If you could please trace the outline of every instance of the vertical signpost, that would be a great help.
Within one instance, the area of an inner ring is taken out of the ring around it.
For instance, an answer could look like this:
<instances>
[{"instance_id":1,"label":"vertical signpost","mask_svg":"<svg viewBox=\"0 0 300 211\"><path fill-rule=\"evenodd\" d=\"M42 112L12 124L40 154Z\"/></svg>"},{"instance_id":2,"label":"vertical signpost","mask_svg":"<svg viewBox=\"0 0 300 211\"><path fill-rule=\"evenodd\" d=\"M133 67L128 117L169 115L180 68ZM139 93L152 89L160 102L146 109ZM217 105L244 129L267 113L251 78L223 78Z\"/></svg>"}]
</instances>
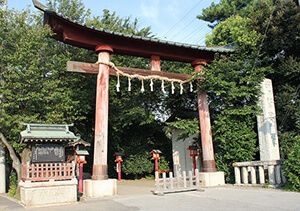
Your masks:
<instances>
[{"instance_id":1,"label":"vertical signpost","mask_svg":"<svg viewBox=\"0 0 300 211\"><path fill-rule=\"evenodd\" d=\"M159 150L152 150L150 153L152 156L151 160L154 160L155 164L155 172L158 172L159 170L158 162L160 158L160 154L163 153Z\"/></svg>"},{"instance_id":2,"label":"vertical signpost","mask_svg":"<svg viewBox=\"0 0 300 211\"><path fill-rule=\"evenodd\" d=\"M188 149L190 152L190 157L192 158L193 164L193 170L195 176L196 173L197 165L196 160L199 155L199 149L197 145L195 144L194 144L190 146L189 145Z\"/></svg>"},{"instance_id":3,"label":"vertical signpost","mask_svg":"<svg viewBox=\"0 0 300 211\"><path fill-rule=\"evenodd\" d=\"M122 180L121 175L122 174L121 167L121 163L123 162L122 157L122 153L115 153L116 158L115 161L117 165L116 167L118 168L116 168L118 175L118 181L121 181Z\"/></svg>"},{"instance_id":4,"label":"vertical signpost","mask_svg":"<svg viewBox=\"0 0 300 211\"><path fill-rule=\"evenodd\" d=\"M5 166L5 152L2 146L0 144L0 194L6 192L6 183Z\"/></svg>"}]
</instances>

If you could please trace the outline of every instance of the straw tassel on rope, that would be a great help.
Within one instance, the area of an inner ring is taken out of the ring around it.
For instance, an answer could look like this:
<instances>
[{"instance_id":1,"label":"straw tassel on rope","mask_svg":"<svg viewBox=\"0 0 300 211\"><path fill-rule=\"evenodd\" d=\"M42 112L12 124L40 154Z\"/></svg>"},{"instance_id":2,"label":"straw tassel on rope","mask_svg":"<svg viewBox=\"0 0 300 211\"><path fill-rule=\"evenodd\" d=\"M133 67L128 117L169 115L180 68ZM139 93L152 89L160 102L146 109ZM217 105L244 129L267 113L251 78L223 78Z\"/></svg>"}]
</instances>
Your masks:
<instances>
[{"instance_id":1,"label":"straw tassel on rope","mask_svg":"<svg viewBox=\"0 0 300 211\"><path fill-rule=\"evenodd\" d=\"M131 78L128 78L128 91L131 91Z\"/></svg>"},{"instance_id":2,"label":"straw tassel on rope","mask_svg":"<svg viewBox=\"0 0 300 211\"><path fill-rule=\"evenodd\" d=\"M174 82L172 80L171 85L171 93L174 94L175 90Z\"/></svg>"},{"instance_id":3,"label":"straw tassel on rope","mask_svg":"<svg viewBox=\"0 0 300 211\"><path fill-rule=\"evenodd\" d=\"M117 82L116 86L117 92L120 92L120 81L119 74L117 74Z\"/></svg>"},{"instance_id":4,"label":"straw tassel on rope","mask_svg":"<svg viewBox=\"0 0 300 211\"><path fill-rule=\"evenodd\" d=\"M190 84L190 92L193 92L193 86L192 82L193 78L192 77L188 79L184 80L176 79L170 79L170 78L158 75L149 75L145 76L137 74L131 74L125 73L119 69L111 62L105 63L107 62L96 62L96 64L103 64L107 65L116 70L117 80L116 88L118 93L120 90L120 82L119 75L124 76L128 78L128 91L131 91L131 79L137 78L137 79L141 80L142 85L141 89L141 93L145 91L144 84L144 80L150 80L150 88L151 92L154 90L153 85L153 80L160 80L161 82L161 89L163 93L166 93L165 86L164 82L167 81L167 82L171 82L171 93L174 94L175 90L174 82L176 82L180 84L180 94L183 94L183 84L189 82Z\"/></svg>"},{"instance_id":5,"label":"straw tassel on rope","mask_svg":"<svg viewBox=\"0 0 300 211\"><path fill-rule=\"evenodd\" d=\"M144 80L142 78L141 83L141 91L143 94L145 90L144 87Z\"/></svg>"}]
</instances>

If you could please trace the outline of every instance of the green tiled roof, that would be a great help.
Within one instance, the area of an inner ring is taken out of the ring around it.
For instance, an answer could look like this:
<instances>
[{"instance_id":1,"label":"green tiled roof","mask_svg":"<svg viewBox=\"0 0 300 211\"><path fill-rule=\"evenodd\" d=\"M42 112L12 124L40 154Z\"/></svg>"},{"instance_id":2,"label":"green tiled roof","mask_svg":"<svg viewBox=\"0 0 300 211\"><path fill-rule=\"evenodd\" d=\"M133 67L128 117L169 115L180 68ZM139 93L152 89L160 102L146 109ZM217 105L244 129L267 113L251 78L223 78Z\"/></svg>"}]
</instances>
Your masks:
<instances>
[{"instance_id":1,"label":"green tiled roof","mask_svg":"<svg viewBox=\"0 0 300 211\"><path fill-rule=\"evenodd\" d=\"M69 131L69 126L74 126L72 125L68 125L48 124L33 124L29 123L31 124L25 124L26 126L26 130L21 131L20 134L20 139L22 143L39 142L52 142L75 141L79 139L80 137L75 136L73 132Z\"/></svg>"}]
</instances>

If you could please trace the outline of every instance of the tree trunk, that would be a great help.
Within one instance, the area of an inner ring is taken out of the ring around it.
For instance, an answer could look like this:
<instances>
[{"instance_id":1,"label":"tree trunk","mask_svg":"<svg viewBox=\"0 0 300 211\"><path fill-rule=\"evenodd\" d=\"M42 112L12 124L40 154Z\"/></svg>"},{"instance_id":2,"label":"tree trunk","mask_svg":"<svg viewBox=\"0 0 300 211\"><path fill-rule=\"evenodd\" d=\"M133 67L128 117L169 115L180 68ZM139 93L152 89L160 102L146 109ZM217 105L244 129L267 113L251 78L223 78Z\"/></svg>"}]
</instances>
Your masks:
<instances>
[{"instance_id":1,"label":"tree trunk","mask_svg":"<svg viewBox=\"0 0 300 211\"><path fill-rule=\"evenodd\" d=\"M4 135L0 132L0 139L4 145L5 145L9 152L10 156L12 160L13 161L12 166L15 170L17 174L17 176L18 182L21 178L20 172L21 170L21 163L17 155L16 154L16 153L12 146L7 140Z\"/></svg>"}]
</instances>

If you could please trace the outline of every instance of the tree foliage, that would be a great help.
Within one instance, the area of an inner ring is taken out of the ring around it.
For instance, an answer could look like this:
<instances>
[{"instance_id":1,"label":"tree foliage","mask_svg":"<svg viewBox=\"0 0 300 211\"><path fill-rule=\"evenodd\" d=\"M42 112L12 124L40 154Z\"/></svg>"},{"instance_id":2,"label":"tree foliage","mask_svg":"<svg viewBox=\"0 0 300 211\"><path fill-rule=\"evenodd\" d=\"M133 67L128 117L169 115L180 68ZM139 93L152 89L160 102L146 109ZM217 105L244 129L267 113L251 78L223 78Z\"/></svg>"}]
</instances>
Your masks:
<instances>
[{"instance_id":1,"label":"tree foliage","mask_svg":"<svg viewBox=\"0 0 300 211\"><path fill-rule=\"evenodd\" d=\"M238 53L245 58L236 63L240 65L242 69L248 64L254 68L249 70L249 72L259 73L260 68L268 68L261 72L267 77L272 79L275 99L280 146L281 146L281 158L287 162L294 156L296 152L290 152L297 145L296 138L299 133L300 110L299 103L300 76L299 57L300 9L296 2L291 0L285 1L281 0L273 1L252 0L246 1L232 1L222 0L217 4L213 4L204 10L202 14L198 18L211 22L219 23L213 30L212 34L208 36L207 44L212 45L225 45L233 42L237 48ZM253 128L252 132L248 131L241 132L238 137L246 137L251 134L254 130L255 125L254 110L247 105L242 108L236 109L236 105L234 105L234 112L239 118L228 119L222 118L222 112L218 111L226 108L226 113L231 112L228 108L228 99L224 100L220 97L215 101L214 99L216 95L231 95L227 93L232 91L232 95L238 93L234 90L238 90L242 93L256 83L259 82L258 78L264 76L262 75L256 78L257 82L252 83L251 77L246 76L245 81L249 82L245 88L227 89L233 84L239 83L239 81L244 80L245 75L242 75L238 78L232 77L230 70L220 65L220 70L225 69L224 74L229 71L228 77L223 77L218 70L212 73L217 77L221 77L220 81L216 82L211 94L212 98L211 106L217 101L219 105L217 115L213 118L225 120L221 124L225 124L228 131L240 128L241 124L248 124L248 129ZM217 153L218 163L222 162L227 169L231 169L231 162L226 161L225 157L234 157L242 159L242 155L249 160L254 153L254 145L248 145L251 149L247 157L241 152L230 152L230 148L223 147L219 148L217 143ZM216 141L224 137L219 132L218 127L222 126L217 124L220 121L214 121L214 125ZM252 122L250 117L246 118L248 123L242 122L244 111L253 111ZM240 140L230 139L223 143L229 144L231 140L238 144ZM293 181L292 175L289 179L291 184L298 183ZM257 58L247 59L250 55L254 55ZM247 95L255 102L250 92ZM246 144L250 142L242 142L247 150ZM205 72L205 77L209 78L209 74ZM232 125L230 130L227 125ZM253 144L255 137L252 135ZM220 151L223 155L219 157ZM227 156L228 152L231 156Z\"/></svg>"},{"instance_id":2,"label":"tree foliage","mask_svg":"<svg viewBox=\"0 0 300 211\"><path fill-rule=\"evenodd\" d=\"M1 132L19 154L24 146L19 143L19 132L24 129L21 123L74 123L73 131L80 134L83 139L93 143L96 77L88 74L70 73L65 71L67 61L71 60L89 62L94 63L97 59L97 55L93 52L63 44L53 39L51 30L42 24L42 18L41 14L30 11L1 10L0 23L0 49L1 85L0 89L1 97L1 113L0 118ZM158 148L166 154L166 158L170 161L171 151L171 143L162 130L163 125L155 116L161 108L161 101L163 97L157 90L140 94L140 82L132 81L133 88L131 92L127 92L127 80L121 79L121 93L115 90L116 81L113 76L110 81L109 122L109 174L114 175L114 152L123 151L127 157L142 154L147 154L154 148ZM49 8L72 20L92 27L146 37L152 36L149 27L139 27L138 21L129 17L121 18L114 12L104 10L102 14L93 18L80 0L52 0L48 2ZM135 57L112 55L112 62L120 66L147 68L148 63L147 59ZM91 172L92 158L91 155L86 169ZM149 158L147 165L152 165Z\"/></svg>"},{"instance_id":3,"label":"tree foliage","mask_svg":"<svg viewBox=\"0 0 300 211\"><path fill-rule=\"evenodd\" d=\"M232 164L233 162L254 160L257 150L256 144L257 140L255 125L255 116L259 110L256 104L260 91L259 85L268 68L264 68L255 66L255 55L235 54L228 57L221 57L205 68L203 75L205 79L200 85L199 90L209 90L210 110L213 128L213 137L215 148L217 168L225 172L227 182L233 182L234 175L233 174Z\"/></svg>"},{"instance_id":4,"label":"tree foliage","mask_svg":"<svg viewBox=\"0 0 300 211\"><path fill-rule=\"evenodd\" d=\"M251 19L242 17L238 15L237 16L233 16L220 23L214 28L213 32L206 37L206 46L233 46L241 48L242 47L248 50L254 49L258 44L262 37L258 32L253 29Z\"/></svg>"}]
</instances>

